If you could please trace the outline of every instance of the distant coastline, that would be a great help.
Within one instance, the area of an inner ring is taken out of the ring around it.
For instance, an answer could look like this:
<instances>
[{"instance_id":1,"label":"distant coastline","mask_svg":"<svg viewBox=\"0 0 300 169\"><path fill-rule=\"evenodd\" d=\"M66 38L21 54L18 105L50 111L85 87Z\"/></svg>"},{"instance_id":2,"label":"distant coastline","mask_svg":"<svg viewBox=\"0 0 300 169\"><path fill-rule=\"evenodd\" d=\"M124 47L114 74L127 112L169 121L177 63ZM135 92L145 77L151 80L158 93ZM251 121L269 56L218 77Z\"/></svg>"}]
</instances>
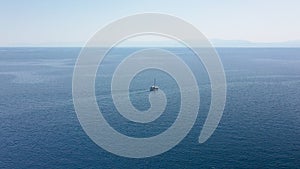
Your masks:
<instances>
[{"instance_id":1,"label":"distant coastline","mask_svg":"<svg viewBox=\"0 0 300 169\"><path fill-rule=\"evenodd\" d=\"M223 48L300 48L300 40L289 41L277 42L253 42L245 40L235 40L213 39L209 39L211 43L214 47ZM1 48L10 47L83 47L85 44L85 42L63 42L57 43L59 42L55 42L51 43L29 44L24 43L8 44L4 44L0 45ZM182 45L178 45L179 43L170 40L167 40L163 41L130 41L124 45L120 45L120 47L182 47Z\"/></svg>"}]
</instances>

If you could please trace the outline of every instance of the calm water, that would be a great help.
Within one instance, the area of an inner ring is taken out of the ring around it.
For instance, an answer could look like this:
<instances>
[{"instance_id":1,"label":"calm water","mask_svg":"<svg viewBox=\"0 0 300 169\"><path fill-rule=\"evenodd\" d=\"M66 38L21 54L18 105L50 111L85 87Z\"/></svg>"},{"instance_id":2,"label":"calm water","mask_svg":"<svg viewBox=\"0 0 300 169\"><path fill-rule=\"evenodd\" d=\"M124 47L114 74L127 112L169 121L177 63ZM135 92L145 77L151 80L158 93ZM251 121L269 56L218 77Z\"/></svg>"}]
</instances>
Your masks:
<instances>
[{"instance_id":1,"label":"calm water","mask_svg":"<svg viewBox=\"0 0 300 169\"><path fill-rule=\"evenodd\" d=\"M228 86L226 107L219 126L211 138L203 144L198 144L198 137L207 114L210 102L210 93L208 77L201 63L188 51L184 49L168 49L181 56L188 63L192 70L196 74L200 89L201 99L199 114L195 125L185 139L175 147L169 151L157 156L143 159L133 159L120 157L107 152L92 142L82 129L76 116L72 101L72 75L75 62L80 50L79 48L0 48L0 168L263 168L299 168L300 162L300 49L251 49L219 48L218 52L224 65ZM149 86L155 76L161 88L167 94L168 104L166 110L161 117L153 122L144 125L131 122L120 116L113 105L109 89L111 76L116 67L123 57L137 50L133 48L114 49L104 61L102 66L97 75L96 84L96 93L99 106L108 122L118 131L130 136L139 137L147 137L156 135L167 129L174 122L179 108L178 103L180 99L177 86L173 78L162 72L155 70L141 72L131 83L130 92L132 104L139 110L146 110L150 105L147 99Z\"/></svg>"}]
</instances>

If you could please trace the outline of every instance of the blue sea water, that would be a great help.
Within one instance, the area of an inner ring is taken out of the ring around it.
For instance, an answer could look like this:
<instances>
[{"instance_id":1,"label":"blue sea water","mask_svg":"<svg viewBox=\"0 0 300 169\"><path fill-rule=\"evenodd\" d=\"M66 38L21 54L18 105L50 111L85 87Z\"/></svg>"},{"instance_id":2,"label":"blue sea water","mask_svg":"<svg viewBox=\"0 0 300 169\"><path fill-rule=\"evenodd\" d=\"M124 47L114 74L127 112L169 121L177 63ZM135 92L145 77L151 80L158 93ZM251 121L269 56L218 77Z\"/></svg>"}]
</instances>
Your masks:
<instances>
[{"instance_id":1,"label":"blue sea water","mask_svg":"<svg viewBox=\"0 0 300 169\"><path fill-rule=\"evenodd\" d=\"M74 66L81 48L0 48L0 168L300 168L300 48L217 48L224 67L227 81L227 98L223 116L218 127L210 139L202 144L198 144L198 138L210 105L210 84L204 68L187 49L179 48L170 48L169 50L181 56L191 68L198 81L201 99L198 117L194 126L186 137L174 148L157 156L141 159L135 159L120 157L104 150L95 144L85 133L81 127L74 110L72 98L72 78ZM178 93L178 87L174 79L167 74L157 70L150 70L139 73L130 85L130 94L132 103L138 110L145 110L149 108L148 91L154 77L156 78L160 87L167 94L168 105L163 115L153 122L146 124L141 124L128 121L118 113L113 104L110 93L110 85L112 74L116 67L124 57L139 49L135 48L118 48L112 50L104 61L97 74L96 85L96 93L98 104L109 124L121 133L134 137L147 137L159 134L172 125L178 113L180 97Z\"/></svg>"}]
</instances>

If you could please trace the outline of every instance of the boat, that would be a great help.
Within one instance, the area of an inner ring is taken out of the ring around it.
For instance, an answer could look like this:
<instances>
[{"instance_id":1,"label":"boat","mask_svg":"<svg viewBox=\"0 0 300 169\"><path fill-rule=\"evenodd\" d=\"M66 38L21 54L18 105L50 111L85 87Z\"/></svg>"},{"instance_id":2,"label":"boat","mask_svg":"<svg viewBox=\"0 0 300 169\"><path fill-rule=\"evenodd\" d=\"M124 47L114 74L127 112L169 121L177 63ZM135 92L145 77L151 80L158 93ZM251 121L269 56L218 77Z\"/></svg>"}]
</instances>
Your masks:
<instances>
[{"instance_id":1,"label":"boat","mask_svg":"<svg viewBox=\"0 0 300 169\"><path fill-rule=\"evenodd\" d=\"M154 79L154 84L150 87L150 91L156 91L160 88L157 86L156 85L156 79Z\"/></svg>"}]
</instances>

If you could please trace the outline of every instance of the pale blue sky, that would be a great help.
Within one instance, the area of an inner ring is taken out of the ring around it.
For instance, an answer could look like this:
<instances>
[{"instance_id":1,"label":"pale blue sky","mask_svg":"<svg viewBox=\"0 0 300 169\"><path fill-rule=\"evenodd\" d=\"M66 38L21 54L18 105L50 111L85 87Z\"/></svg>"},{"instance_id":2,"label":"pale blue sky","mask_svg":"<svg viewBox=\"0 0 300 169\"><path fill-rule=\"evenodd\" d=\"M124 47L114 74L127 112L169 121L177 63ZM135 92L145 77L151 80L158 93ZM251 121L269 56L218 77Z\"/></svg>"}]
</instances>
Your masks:
<instances>
[{"instance_id":1,"label":"pale blue sky","mask_svg":"<svg viewBox=\"0 0 300 169\"><path fill-rule=\"evenodd\" d=\"M205 1L197 0L184 1L180 0L150 0L122 1L110 0L104 1L86 0L0 0L0 46L19 46L36 45L63 46L82 45L98 30L107 24L119 18L137 13L150 12L156 12L170 14L182 18L194 25L210 39L240 40L244 40L256 42L276 42L300 40L300 0L294 0L209 0Z\"/></svg>"}]
</instances>

